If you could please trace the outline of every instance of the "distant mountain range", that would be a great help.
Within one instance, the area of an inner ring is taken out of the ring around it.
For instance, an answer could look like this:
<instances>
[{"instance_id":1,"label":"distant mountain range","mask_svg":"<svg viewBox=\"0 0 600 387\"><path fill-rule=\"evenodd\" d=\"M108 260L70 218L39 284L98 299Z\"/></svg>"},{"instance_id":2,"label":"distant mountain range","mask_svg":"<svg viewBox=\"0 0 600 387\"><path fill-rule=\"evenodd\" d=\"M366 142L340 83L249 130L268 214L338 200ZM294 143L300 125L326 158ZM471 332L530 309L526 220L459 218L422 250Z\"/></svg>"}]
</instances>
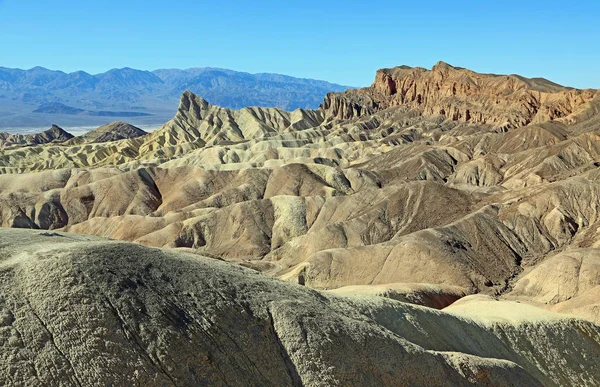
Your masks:
<instances>
[{"instance_id":1,"label":"distant mountain range","mask_svg":"<svg viewBox=\"0 0 600 387\"><path fill-rule=\"evenodd\" d=\"M115 69L100 74L92 75L82 71L68 73L36 67L29 70L13 69L0 67L0 128L35 126L45 126L56 121L63 125L94 125L109 122L105 117L137 118L136 122L142 124L161 123L172 116L183 91L189 90L215 104L231 108L240 108L248 106L277 107L287 110L318 107L328 92L345 90L349 87L317 80L296 78L277 74L252 74L217 68L167 69L144 71L129 68Z\"/></svg>"},{"instance_id":2,"label":"distant mountain range","mask_svg":"<svg viewBox=\"0 0 600 387\"><path fill-rule=\"evenodd\" d=\"M104 117L134 117L151 116L152 114L141 112L137 112L131 111L127 112L123 111L91 111L68 106L58 102L51 102L40 105L40 107L34 110L33 113L57 114L76 115L84 115Z\"/></svg>"}]
</instances>

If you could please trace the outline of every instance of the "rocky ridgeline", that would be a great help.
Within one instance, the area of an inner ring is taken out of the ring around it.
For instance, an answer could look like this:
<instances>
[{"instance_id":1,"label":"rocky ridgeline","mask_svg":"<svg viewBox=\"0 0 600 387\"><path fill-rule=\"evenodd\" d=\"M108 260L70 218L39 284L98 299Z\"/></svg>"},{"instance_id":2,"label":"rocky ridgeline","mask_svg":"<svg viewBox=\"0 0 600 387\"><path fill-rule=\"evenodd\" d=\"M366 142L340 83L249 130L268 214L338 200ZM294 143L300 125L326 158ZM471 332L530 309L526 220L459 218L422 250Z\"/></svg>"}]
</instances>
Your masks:
<instances>
[{"instance_id":1,"label":"rocky ridgeline","mask_svg":"<svg viewBox=\"0 0 600 387\"><path fill-rule=\"evenodd\" d=\"M56 125L52 125L51 128L43 132L35 134L22 134L0 133L0 149L2 148L14 146L24 146L44 144L55 141L60 142L66 141L74 137L72 135Z\"/></svg>"},{"instance_id":2,"label":"rocky ridgeline","mask_svg":"<svg viewBox=\"0 0 600 387\"><path fill-rule=\"evenodd\" d=\"M413 68L405 66L378 70L373 84L367 88L349 90L345 92L328 94L321 108L327 112L328 117L338 119L348 119L371 114L376 111L399 106L411 108L424 115L441 115L455 121L471 122L509 128L520 127L533 123L561 119L577 112L598 95L597 90L581 90L564 87L540 78L529 79L514 75L503 75L481 74L440 62L430 70L418 67Z\"/></svg>"}]
</instances>

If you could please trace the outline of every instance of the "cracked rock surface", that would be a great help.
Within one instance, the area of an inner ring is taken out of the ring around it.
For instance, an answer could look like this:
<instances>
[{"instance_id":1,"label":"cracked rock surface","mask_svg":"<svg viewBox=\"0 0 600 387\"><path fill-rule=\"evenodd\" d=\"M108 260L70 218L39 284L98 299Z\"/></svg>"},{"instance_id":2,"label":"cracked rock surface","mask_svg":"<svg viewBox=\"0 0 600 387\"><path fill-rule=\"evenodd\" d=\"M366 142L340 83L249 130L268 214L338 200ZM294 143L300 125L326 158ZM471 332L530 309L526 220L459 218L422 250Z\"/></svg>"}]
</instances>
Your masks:
<instances>
[{"instance_id":1,"label":"cracked rock surface","mask_svg":"<svg viewBox=\"0 0 600 387\"><path fill-rule=\"evenodd\" d=\"M477 296L466 297L442 311L375 296L341 297L281 281L247 268L196 255L85 236L45 231L2 229L0 237L0 385L27 386L105 386L174 386L200 385L223 386L317 386L512 385L543 386L574 385L599 385L600 327L591 322L548 312L531 306Z\"/></svg>"}]
</instances>

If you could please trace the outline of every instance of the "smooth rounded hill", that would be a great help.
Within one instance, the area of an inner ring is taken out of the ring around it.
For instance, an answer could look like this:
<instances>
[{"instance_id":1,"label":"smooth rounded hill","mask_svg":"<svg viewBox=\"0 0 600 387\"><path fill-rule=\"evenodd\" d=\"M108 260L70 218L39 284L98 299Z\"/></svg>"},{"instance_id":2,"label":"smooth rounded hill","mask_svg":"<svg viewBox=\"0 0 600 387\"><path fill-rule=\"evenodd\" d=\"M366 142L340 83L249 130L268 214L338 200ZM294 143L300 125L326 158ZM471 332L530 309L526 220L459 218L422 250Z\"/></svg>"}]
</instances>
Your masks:
<instances>
[{"instance_id":1,"label":"smooth rounded hill","mask_svg":"<svg viewBox=\"0 0 600 387\"><path fill-rule=\"evenodd\" d=\"M459 306L445 312L377 297L337 297L273 279L257 272L209 258L95 238L62 233L0 229L0 348L0 384L17 386L68 385L146 385L349 386L484 385L491 386L524 385L530 386L597 385L600 381L596 358L600 347L600 327L589 322L567 318L528 306L485 300L469 302L467 308ZM521 317L511 320L489 313L477 318L479 308L504 309Z\"/></svg>"},{"instance_id":2,"label":"smooth rounded hill","mask_svg":"<svg viewBox=\"0 0 600 387\"><path fill-rule=\"evenodd\" d=\"M117 121L97 128L74 139L69 143L72 145L82 143L101 143L121 140L126 139L132 139L146 135L148 133L141 129L127 123Z\"/></svg>"}]
</instances>

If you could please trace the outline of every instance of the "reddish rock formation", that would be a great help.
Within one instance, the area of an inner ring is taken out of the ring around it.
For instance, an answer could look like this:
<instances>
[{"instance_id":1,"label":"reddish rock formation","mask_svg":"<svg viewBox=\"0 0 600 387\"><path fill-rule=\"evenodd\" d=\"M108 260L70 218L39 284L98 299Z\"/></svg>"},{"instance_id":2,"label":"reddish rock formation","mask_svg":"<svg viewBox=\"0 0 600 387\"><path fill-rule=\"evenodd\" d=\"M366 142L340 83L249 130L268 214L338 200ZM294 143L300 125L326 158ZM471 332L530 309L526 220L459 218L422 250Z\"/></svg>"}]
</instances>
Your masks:
<instances>
[{"instance_id":1,"label":"reddish rock formation","mask_svg":"<svg viewBox=\"0 0 600 387\"><path fill-rule=\"evenodd\" d=\"M564 87L541 78L529 79L515 75L503 75L481 74L440 62L430 70L418 67L414 68L405 66L378 70L373 84L367 88L350 90L343 93L329 93L321 107L329 118L346 119L370 114L374 111L403 105L416 110L423 115L442 115L452 120L488 124L503 127L521 127L533 122L542 122L564 118L576 112L600 93L595 90L581 90Z\"/></svg>"}]
</instances>

